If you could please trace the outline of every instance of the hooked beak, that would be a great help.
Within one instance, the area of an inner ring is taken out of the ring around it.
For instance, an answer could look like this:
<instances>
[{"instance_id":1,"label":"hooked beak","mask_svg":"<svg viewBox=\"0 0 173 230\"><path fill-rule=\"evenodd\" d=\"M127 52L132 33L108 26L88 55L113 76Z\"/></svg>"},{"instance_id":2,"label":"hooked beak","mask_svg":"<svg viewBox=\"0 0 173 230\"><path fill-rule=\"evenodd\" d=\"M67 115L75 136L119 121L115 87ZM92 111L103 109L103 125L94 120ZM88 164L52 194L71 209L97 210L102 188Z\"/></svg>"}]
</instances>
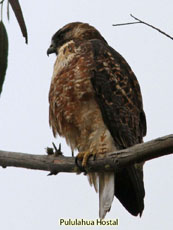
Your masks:
<instances>
[{"instance_id":1,"label":"hooked beak","mask_svg":"<svg viewBox=\"0 0 173 230\"><path fill-rule=\"evenodd\" d=\"M56 48L52 45L51 44L47 51L47 55L49 56L49 54L56 53Z\"/></svg>"}]
</instances>

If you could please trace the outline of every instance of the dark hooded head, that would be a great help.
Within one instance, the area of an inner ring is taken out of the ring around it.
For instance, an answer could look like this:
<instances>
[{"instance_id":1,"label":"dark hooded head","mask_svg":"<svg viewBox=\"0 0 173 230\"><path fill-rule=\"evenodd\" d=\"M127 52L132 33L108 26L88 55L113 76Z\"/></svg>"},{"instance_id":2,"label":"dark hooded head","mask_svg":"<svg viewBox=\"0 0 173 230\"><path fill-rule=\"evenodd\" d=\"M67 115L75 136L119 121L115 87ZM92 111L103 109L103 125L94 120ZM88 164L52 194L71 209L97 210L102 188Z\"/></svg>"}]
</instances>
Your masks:
<instances>
[{"instance_id":1,"label":"dark hooded head","mask_svg":"<svg viewBox=\"0 0 173 230\"><path fill-rule=\"evenodd\" d=\"M98 30L86 23L77 22L73 22L66 25L62 28L57 31L53 36L51 42L51 44L47 51L47 55L51 54L52 53L58 54L58 51L61 46L70 41L74 41L80 43L87 40L95 39L99 39L107 43L103 37L101 35Z\"/></svg>"}]
</instances>

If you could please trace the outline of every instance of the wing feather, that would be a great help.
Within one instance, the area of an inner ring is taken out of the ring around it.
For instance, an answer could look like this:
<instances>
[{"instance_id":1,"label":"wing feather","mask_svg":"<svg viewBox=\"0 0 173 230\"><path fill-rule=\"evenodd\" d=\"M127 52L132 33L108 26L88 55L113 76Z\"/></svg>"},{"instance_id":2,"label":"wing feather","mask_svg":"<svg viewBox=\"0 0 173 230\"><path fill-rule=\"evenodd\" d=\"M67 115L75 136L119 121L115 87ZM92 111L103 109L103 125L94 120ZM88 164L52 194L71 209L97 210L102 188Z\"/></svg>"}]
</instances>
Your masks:
<instances>
[{"instance_id":1,"label":"wing feather","mask_svg":"<svg viewBox=\"0 0 173 230\"><path fill-rule=\"evenodd\" d=\"M95 97L101 110L102 115L104 122L108 128L114 140L116 148L123 149L142 142L143 138L146 134L146 121L145 114L143 110L142 98L140 88L137 80L129 65L122 56L102 41L94 40L90 43L92 43L94 66L92 73L91 81L95 92ZM133 165L115 173L115 195L123 205L131 214L137 216L139 213L141 215L144 208L144 200L145 192L144 188L142 166Z\"/></svg>"},{"instance_id":2,"label":"wing feather","mask_svg":"<svg viewBox=\"0 0 173 230\"><path fill-rule=\"evenodd\" d=\"M110 47L102 42L103 41L94 40L92 41L93 53L93 57L95 64L95 68L92 72L91 82L95 91L96 99L100 107L102 113L103 119L109 130L116 144L120 149L128 147L141 142L143 137L146 133L146 121L145 114L143 110L142 100L140 88L137 80L135 76L130 67L124 59L123 57Z\"/></svg>"}]
</instances>

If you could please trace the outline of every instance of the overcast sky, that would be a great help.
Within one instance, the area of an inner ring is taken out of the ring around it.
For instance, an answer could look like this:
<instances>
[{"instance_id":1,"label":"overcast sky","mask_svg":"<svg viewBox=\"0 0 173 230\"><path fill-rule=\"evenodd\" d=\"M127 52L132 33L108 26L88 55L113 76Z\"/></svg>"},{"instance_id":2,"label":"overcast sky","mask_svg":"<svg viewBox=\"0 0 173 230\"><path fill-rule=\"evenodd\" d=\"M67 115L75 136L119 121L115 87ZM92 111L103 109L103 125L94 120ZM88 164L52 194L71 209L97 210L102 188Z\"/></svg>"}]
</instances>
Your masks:
<instances>
[{"instance_id":1,"label":"overcast sky","mask_svg":"<svg viewBox=\"0 0 173 230\"><path fill-rule=\"evenodd\" d=\"M87 22L96 27L102 34L111 46L123 55L130 65L135 73L141 86L148 127L148 131L145 141L172 133L173 123L173 73L172 69L173 63L173 41L144 25L136 25L117 27L113 27L112 24L133 21L129 15L130 13L160 28L169 34L173 36L173 0L147 0L143 1L133 0L124 0L120 1L112 0L79 0L25 1L20 0L29 34L29 44L26 45L12 11L10 11L10 23L7 22L4 8L4 21L6 25L9 37L9 58L7 75L0 101L0 149L18 152L37 154L45 154L45 147L51 146L51 142L62 143L62 149L65 155L70 156L71 152L64 140L60 138L54 139L48 124L48 94L55 56L47 57L46 51L50 43L51 36L60 28L67 23L75 21ZM80 218L93 220L98 218L98 195L89 185L86 177L82 175L68 174L62 173L56 176L48 177L46 172L12 168L0 169L0 229L7 230L11 229L16 230L24 229L28 230L35 229L50 230L63 229L98 229L98 227L60 227L58 223L60 218ZM146 194L145 201L145 209L141 218L131 216L115 198L111 210L107 215L107 219L119 218L119 227L107 227L99 228L106 230L147 230L151 229L164 230L171 230L173 226L172 222L173 188L172 156L167 156L146 163L144 167L144 178Z\"/></svg>"}]
</instances>

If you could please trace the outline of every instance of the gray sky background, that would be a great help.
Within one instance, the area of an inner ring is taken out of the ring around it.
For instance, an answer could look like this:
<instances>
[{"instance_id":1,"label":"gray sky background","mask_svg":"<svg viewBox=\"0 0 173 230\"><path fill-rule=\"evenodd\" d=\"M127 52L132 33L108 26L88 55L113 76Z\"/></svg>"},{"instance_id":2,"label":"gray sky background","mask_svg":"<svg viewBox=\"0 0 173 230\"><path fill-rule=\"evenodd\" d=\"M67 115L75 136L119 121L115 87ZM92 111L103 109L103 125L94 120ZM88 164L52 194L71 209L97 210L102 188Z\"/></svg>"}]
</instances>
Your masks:
<instances>
[{"instance_id":1,"label":"gray sky background","mask_svg":"<svg viewBox=\"0 0 173 230\"><path fill-rule=\"evenodd\" d=\"M75 21L87 22L96 27L102 34L111 46L123 55L130 65L138 78L142 91L145 111L147 116L148 132L145 141L172 133L173 123L173 108L172 104L173 94L172 88L173 82L172 64L173 56L173 41L148 27L141 25L115 27L111 24L133 21L129 15L130 13L160 28L169 34L173 36L173 0L147 0L143 1L133 0L120 1L110 0L104 1L94 0L24 1L20 0L28 30L29 38L29 44L25 45L24 40L12 11L10 13L10 23L7 22L4 8L4 20L7 27L9 38L9 59L7 75L0 102L0 149L5 150L37 154L45 154L44 147L51 146L51 142L62 143L62 149L66 156L71 156L70 149L61 138L54 139L48 124L48 94L55 56L47 57L46 51L50 43L51 36L61 27L67 23ZM0 229L6 230L35 229L50 230L63 229L72 229L137 230L162 229L171 230L173 226L172 222L173 188L172 156L167 156L146 163L144 167L144 177L146 193L145 204L145 209L141 218L132 217L122 206L117 199L114 199L112 210L106 215L107 219L119 218L120 225L116 228L110 227L62 227L58 225L59 218L75 218L94 219L98 218L98 195L89 185L86 177L82 175L68 174L63 173L56 176L48 177L46 172L12 168L0 169Z\"/></svg>"}]
</instances>

